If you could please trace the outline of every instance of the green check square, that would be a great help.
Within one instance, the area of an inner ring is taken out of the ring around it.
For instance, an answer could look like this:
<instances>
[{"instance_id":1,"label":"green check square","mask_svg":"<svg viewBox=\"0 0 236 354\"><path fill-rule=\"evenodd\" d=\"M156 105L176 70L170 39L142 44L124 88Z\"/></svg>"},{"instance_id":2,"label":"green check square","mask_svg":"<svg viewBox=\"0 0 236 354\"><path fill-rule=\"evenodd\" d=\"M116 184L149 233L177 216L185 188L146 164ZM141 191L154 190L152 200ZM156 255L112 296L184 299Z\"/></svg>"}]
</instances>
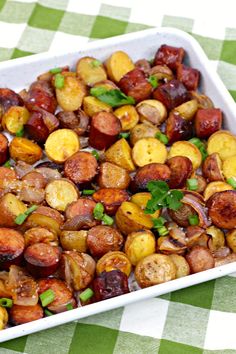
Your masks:
<instances>
[{"instance_id":1,"label":"green check square","mask_svg":"<svg viewBox=\"0 0 236 354\"><path fill-rule=\"evenodd\" d=\"M90 38L95 38L93 39L100 38L104 38L111 37L123 34L125 33L128 22L124 21L117 20L102 16L97 16L90 34Z\"/></svg>"},{"instance_id":2,"label":"green check square","mask_svg":"<svg viewBox=\"0 0 236 354\"><path fill-rule=\"evenodd\" d=\"M220 311L224 311L234 313L236 313L236 298L234 295L236 291L236 281L235 277L226 276L216 280L214 296L212 305L212 309Z\"/></svg>"},{"instance_id":3,"label":"green check square","mask_svg":"<svg viewBox=\"0 0 236 354\"><path fill-rule=\"evenodd\" d=\"M94 21L95 17L90 15L78 14L76 13L66 12L61 21L58 30L62 32L68 33L74 35L78 35L82 36L89 37Z\"/></svg>"},{"instance_id":4,"label":"green check square","mask_svg":"<svg viewBox=\"0 0 236 354\"><path fill-rule=\"evenodd\" d=\"M205 37L192 33L192 35L199 43L203 49L210 60L219 60L221 53L223 42L223 40L214 39L207 37Z\"/></svg>"},{"instance_id":5,"label":"green check square","mask_svg":"<svg viewBox=\"0 0 236 354\"><path fill-rule=\"evenodd\" d=\"M15 48L12 54L11 59L22 57L24 57L29 55L36 54L31 52L21 50L17 48Z\"/></svg>"},{"instance_id":6,"label":"green check square","mask_svg":"<svg viewBox=\"0 0 236 354\"><path fill-rule=\"evenodd\" d=\"M229 91L231 95L235 101L236 103L236 90L229 90Z\"/></svg>"},{"instance_id":7,"label":"green check square","mask_svg":"<svg viewBox=\"0 0 236 354\"><path fill-rule=\"evenodd\" d=\"M199 348L183 344L162 339L160 343L160 347L158 353L159 354L202 354L203 352L203 350Z\"/></svg>"},{"instance_id":8,"label":"green check square","mask_svg":"<svg viewBox=\"0 0 236 354\"><path fill-rule=\"evenodd\" d=\"M154 353L158 353L158 349L160 344L160 340L155 338L144 336L126 332L122 332L120 331L118 335L116 343L113 354L131 354L146 353L150 354Z\"/></svg>"},{"instance_id":9,"label":"green check square","mask_svg":"<svg viewBox=\"0 0 236 354\"><path fill-rule=\"evenodd\" d=\"M191 19L187 18L179 17L164 15L162 22L162 26L165 27L173 27L189 32L191 32L193 27L194 21Z\"/></svg>"},{"instance_id":10,"label":"green check square","mask_svg":"<svg viewBox=\"0 0 236 354\"><path fill-rule=\"evenodd\" d=\"M36 4L33 12L30 18L28 23L30 26L49 30L54 30L55 32L58 28L63 17L64 13L64 11L50 8L42 6L38 4Z\"/></svg>"},{"instance_id":11,"label":"green check square","mask_svg":"<svg viewBox=\"0 0 236 354\"><path fill-rule=\"evenodd\" d=\"M4 6L6 2L6 0L0 0L0 12Z\"/></svg>"},{"instance_id":12,"label":"green check square","mask_svg":"<svg viewBox=\"0 0 236 354\"><path fill-rule=\"evenodd\" d=\"M25 347L28 336L24 336L22 337L0 343L0 348L5 348L6 349L13 350L18 352L22 352L23 354ZM1 353L1 349L0 349L0 353Z\"/></svg>"},{"instance_id":13,"label":"green check square","mask_svg":"<svg viewBox=\"0 0 236 354\"><path fill-rule=\"evenodd\" d=\"M113 6L105 4L101 4L99 14L105 17L121 20L128 20L128 17L129 19L131 9L125 7L121 7Z\"/></svg>"},{"instance_id":14,"label":"green check square","mask_svg":"<svg viewBox=\"0 0 236 354\"><path fill-rule=\"evenodd\" d=\"M0 61L3 61L8 60L12 57L13 49L5 48L0 47Z\"/></svg>"},{"instance_id":15,"label":"green check square","mask_svg":"<svg viewBox=\"0 0 236 354\"><path fill-rule=\"evenodd\" d=\"M11 1L12 2L7 2L4 7L0 13L0 21L4 21L10 23L23 23L27 22L32 12L35 5L34 3L27 3ZM0 3L0 11L1 9L1 1Z\"/></svg>"},{"instance_id":16,"label":"green check square","mask_svg":"<svg viewBox=\"0 0 236 354\"><path fill-rule=\"evenodd\" d=\"M220 59L223 61L236 65L236 54L235 56L236 50L236 40L225 40L223 43Z\"/></svg>"}]
</instances>

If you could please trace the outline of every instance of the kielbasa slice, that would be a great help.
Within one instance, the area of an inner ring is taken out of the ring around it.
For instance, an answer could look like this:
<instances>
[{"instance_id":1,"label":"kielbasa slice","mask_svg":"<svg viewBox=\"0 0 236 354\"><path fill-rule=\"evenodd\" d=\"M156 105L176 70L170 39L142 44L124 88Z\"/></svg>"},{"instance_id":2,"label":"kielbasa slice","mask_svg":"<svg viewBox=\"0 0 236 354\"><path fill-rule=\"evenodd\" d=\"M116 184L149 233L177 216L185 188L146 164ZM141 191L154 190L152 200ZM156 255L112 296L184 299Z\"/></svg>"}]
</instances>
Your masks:
<instances>
[{"instance_id":1,"label":"kielbasa slice","mask_svg":"<svg viewBox=\"0 0 236 354\"><path fill-rule=\"evenodd\" d=\"M186 259L189 264L191 272L192 273L196 273L209 269L214 268L215 264L214 258L209 249L199 245L195 245L186 256Z\"/></svg>"},{"instance_id":2,"label":"kielbasa slice","mask_svg":"<svg viewBox=\"0 0 236 354\"><path fill-rule=\"evenodd\" d=\"M98 164L96 159L91 153L83 151L79 151L73 155L65 161L64 168L65 176L67 177L75 183L80 184L89 182L94 178L97 173Z\"/></svg>"},{"instance_id":3,"label":"kielbasa slice","mask_svg":"<svg viewBox=\"0 0 236 354\"><path fill-rule=\"evenodd\" d=\"M16 305L14 304L10 310L10 320L11 324L16 325L18 325L26 323L37 320L43 318L44 313L42 307L38 304L37 304L33 306L26 306Z\"/></svg>"},{"instance_id":4,"label":"kielbasa slice","mask_svg":"<svg viewBox=\"0 0 236 354\"><path fill-rule=\"evenodd\" d=\"M183 64L178 64L176 73L177 75L177 79L182 82L189 91L193 91L197 90L199 82L200 74L198 70L194 68L189 67Z\"/></svg>"},{"instance_id":5,"label":"kielbasa slice","mask_svg":"<svg viewBox=\"0 0 236 354\"><path fill-rule=\"evenodd\" d=\"M172 46L167 45L163 44L157 51L155 55L154 62L154 66L157 65L166 65L171 69L176 69L177 67L183 60L185 53L184 49L180 47L180 48Z\"/></svg>"},{"instance_id":6,"label":"kielbasa slice","mask_svg":"<svg viewBox=\"0 0 236 354\"><path fill-rule=\"evenodd\" d=\"M25 125L25 128L30 137L38 143L45 142L50 133L48 128L45 124L43 120L41 112L39 112L33 111L28 121Z\"/></svg>"},{"instance_id":7,"label":"kielbasa slice","mask_svg":"<svg viewBox=\"0 0 236 354\"><path fill-rule=\"evenodd\" d=\"M166 134L169 140L170 145L171 144L177 141L183 140L187 140L191 138L193 131L192 122L189 120L183 119L178 113L174 112L171 112L166 122Z\"/></svg>"},{"instance_id":8,"label":"kielbasa slice","mask_svg":"<svg viewBox=\"0 0 236 354\"><path fill-rule=\"evenodd\" d=\"M11 265L15 264L19 265L23 257L24 247L24 239L21 233L15 230L7 228L0 228L0 269L4 270L8 270Z\"/></svg>"},{"instance_id":9,"label":"kielbasa slice","mask_svg":"<svg viewBox=\"0 0 236 354\"><path fill-rule=\"evenodd\" d=\"M30 87L28 93L26 93L25 102L26 107L31 111L36 107L42 108L43 109L51 113L55 112L57 106L57 102L55 97L53 88L50 82L45 80L36 80L38 81L33 82Z\"/></svg>"},{"instance_id":10,"label":"kielbasa slice","mask_svg":"<svg viewBox=\"0 0 236 354\"><path fill-rule=\"evenodd\" d=\"M71 219L76 216L93 216L93 211L96 205L96 203L92 200L88 198L80 198L76 201L71 203L66 209L65 214L67 219Z\"/></svg>"},{"instance_id":11,"label":"kielbasa slice","mask_svg":"<svg viewBox=\"0 0 236 354\"><path fill-rule=\"evenodd\" d=\"M168 184L171 189L178 188L183 188L185 185L186 181L190 176L192 174L193 168L191 160L187 157L181 156L176 156L167 160L166 164L169 166L171 173Z\"/></svg>"},{"instance_id":12,"label":"kielbasa slice","mask_svg":"<svg viewBox=\"0 0 236 354\"><path fill-rule=\"evenodd\" d=\"M121 125L120 121L114 114L107 112L102 111L97 113L92 117L89 138L89 144L93 147L99 150L106 149L112 145L116 140L121 130Z\"/></svg>"},{"instance_id":13,"label":"kielbasa slice","mask_svg":"<svg viewBox=\"0 0 236 354\"><path fill-rule=\"evenodd\" d=\"M108 226L101 225L93 227L89 230L87 238L87 243L90 253L95 257L101 257L105 254L110 251L119 251L121 248L123 244L123 237L120 232L116 229Z\"/></svg>"},{"instance_id":14,"label":"kielbasa slice","mask_svg":"<svg viewBox=\"0 0 236 354\"><path fill-rule=\"evenodd\" d=\"M87 131L89 123L89 118L87 114L81 109L79 109L73 112L68 112L62 111L57 114L57 118L58 118L60 123L60 127L63 128L71 129L77 133L80 136L84 134Z\"/></svg>"},{"instance_id":15,"label":"kielbasa slice","mask_svg":"<svg viewBox=\"0 0 236 354\"><path fill-rule=\"evenodd\" d=\"M50 275L55 272L59 264L60 256L60 252L58 247L52 246L50 244L42 243L36 243L31 245L26 249L24 253L24 257L26 264L27 269L33 276L38 277L46 277Z\"/></svg>"},{"instance_id":16,"label":"kielbasa slice","mask_svg":"<svg viewBox=\"0 0 236 354\"><path fill-rule=\"evenodd\" d=\"M5 113L10 107L15 106L23 106L24 104L24 102L20 95L16 93L12 90L7 88L0 88L0 109L1 115Z\"/></svg>"},{"instance_id":17,"label":"kielbasa slice","mask_svg":"<svg viewBox=\"0 0 236 354\"><path fill-rule=\"evenodd\" d=\"M0 133L0 165L4 164L7 160L8 156L8 140L4 135Z\"/></svg>"},{"instance_id":18,"label":"kielbasa slice","mask_svg":"<svg viewBox=\"0 0 236 354\"><path fill-rule=\"evenodd\" d=\"M123 190L116 188L103 188L94 193L93 196L94 201L98 203L99 202L103 204L105 209L106 213L110 215L115 215L116 212L118 208L122 203L122 202L126 201L130 198L129 197L128 193L124 190Z\"/></svg>"},{"instance_id":19,"label":"kielbasa slice","mask_svg":"<svg viewBox=\"0 0 236 354\"><path fill-rule=\"evenodd\" d=\"M234 190L226 190L228 191L224 191L213 194L211 198L207 201L207 205L209 212L209 216L211 219L214 225L218 226L220 228L231 229L236 228L236 191Z\"/></svg>"},{"instance_id":20,"label":"kielbasa slice","mask_svg":"<svg viewBox=\"0 0 236 354\"><path fill-rule=\"evenodd\" d=\"M222 125L222 113L220 109L214 108L208 108L206 109L198 109L198 110L195 117L195 129L197 137L204 139L206 139L210 137L213 133L221 129Z\"/></svg>"},{"instance_id":21,"label":"kielbasa slice","mask_svg":"<svg viewBox=\"0 0 236 354\"><path fill-rule=\"evenodd\" d=\"M27 184L29 186L37 188L45 188L47 183L46 179L44 177L41 173L34 171L27 173L22 179L23 182L24 180Z\"/></svg>"}]
</instances>

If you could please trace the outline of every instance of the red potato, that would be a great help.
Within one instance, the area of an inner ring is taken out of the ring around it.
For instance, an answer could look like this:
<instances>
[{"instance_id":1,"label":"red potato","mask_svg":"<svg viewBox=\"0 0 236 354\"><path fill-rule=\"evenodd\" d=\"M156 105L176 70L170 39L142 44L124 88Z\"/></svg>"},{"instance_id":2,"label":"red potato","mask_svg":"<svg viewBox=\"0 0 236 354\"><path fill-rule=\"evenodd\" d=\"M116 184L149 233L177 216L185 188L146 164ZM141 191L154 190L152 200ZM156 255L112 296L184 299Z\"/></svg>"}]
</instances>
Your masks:
<instances>
[{"instance_id":1,"label":"red potato","mask_svg":"<svg viewBox=\"0 0 236 354\"><path fill-rule=\"evenodd\" d=\"M36 243L27 247L24 253L24 258L26 262L26 268L33 276L38 277L46 277L54 273L57 269L59 264L60 256L60 252L58 247L51 246L50 244L42 243Z\"/></svg>"},{"instance_id":2,"label":"red potato","mask_svg":"<svg viewBox=\"0 0 236 354\"><path fill-rule=\"evenodd\" d=\"M133 97L137 103L146 99L150 97L152 90L152 86L148 81L144 73L141 69L137 68L135 68L123 76L119 82L118 85L123 92L127 95Z\"/></svg>"},{"instance_id":3,"label":"red potato","mask_svg":"<svg viewBox=\"0 0 236 354\"><path fill-rule=\"evenodd\" d=\"M195 117L195 129L197 137L204 139L205 139L209 138L212 134L221 129L222 125L222 113L220 109L214 108L207 108L205 109L198 109L198 110Z\"/></svg>"},{"instance_id":4,"label":"red potato","mask_svg":"<svg viewBox=\"0 0 236 354\"><path fill-rule=\"evenodd\" d=\"M184 119L176 112L171 112L166 122L166 134L169 140L170 145L171 144L177 141L182 140L186 140L190 139L193 133L192 121Z\"/></svg>"},{"instance_id":5,"label":"red potato","mask_svg":"<svg viewBox=\"0 0 236 354\"><path fill-rule=\"evenodd\" d=\"M40 205L34 213L33 211L33 214L37 214L44 215L53 219L60 225L62 225L64 221L64 217L60 212L56 210L46 206Z\"/></svg>"},{"instance_id":6,"label":"red potato","mask_svg":"<svg viewBox=\"0 0 236 354\"><path fill-rule=\"evenodd\" d=\"M148 77L150 73L151 67L151 66L148 60L144 59L141 59L135 62L135 67L138 68L143 71L146 76Z\"/></svg>"},{"instance_id":7,"label":"red potato","mask_svg":"<svg viewBox=\"0 0 236 354\"><path fill-rule=\"evenodd\" d=\"M190 96L187 90L183 84L179 81L175 79L157 87L153 93L153 98L157 100L162 102L166 108L169 111L185 102L189 100Z\"/></svg>"},{"instance_id":8,"label":"red potato","mask_svg":"<svg viewBox=\"0 0 236 354\"><path fill-rule=\"evenodd\" d=\"M154 61L154 65L166 65L171 69L177 69L178 66L183 60L185 53L184 49L180 47L180 48L175 47L167 45L162 45L157 51L155 55Z\"/></svg>"},{"instance_id":9,"label":"red potato","mask_svg":"<svg viewBox=\"0 0 236 354\"><path fill-rule=\"evenodd\" d=\"M36 107L42 108L43 109L53 114L55 111L57 106L57 102L55 97L53 88L50 82L45 80L38 80L34 82L33 82L30 87L28 92L26 94L25 100L25 104L28 110L32 111Z\"/></svg>"},{"instance_id":10,"label":"red potato","mask_svg":"<svg viewBox=\"0 0 236 354\"><path fill-rule=\"evenodd\" d=\"M47 243L53 246L58 246L58 237L56 233L52 230L48 230L47 228L41 227L34 227L29 229L24 233L25 247L27 247L35 243Z\"/></svg>"},{"instance_id":11,"label":"red potato","mask_svg":"<svg viewBox=\"0 0 236 354\"><path fill-rule=\"evenodd\" d=\"M4 135L0 133L0 165L4 164L7 160L8 156L8 140Z\"/></svg>"},{"instance_id":12,"label":"red potato","mask_svg":"<svg viewBox=\"0 0 236 354\"><path fill-rule=\"evenodd\" d=\"M0 120L2 116L10 107L15 106L23 106L24 104L24 103L21 97L16 93L12 90L7 88L0 88Z\"/></svg>"},{"instance_id":13,"label":"red potato","mask_svg":"<svg viewBox=\"0 0 236 354\"><path fill-rule=\"evenodd\" d=\"M29 186L37 188L45 188L47 184L47 182L43 175L38 172L34 171L27 173L22 179L23 182L24 180L28 187Z\"/></svg>"},{"instance_id":14,"label":"red potato","mask_svg":"<svg viewBox=\"0 0 236 354\"><path fill-rule=\"evenodd\" d=\"M116 212L118 208L122 203L123 202L129 200L129 196L127 192L123 190L116 188L103 188L94 193L93 196L94 201L98 203L99 202L103 204L105 209L105 212L109 215L115 215Z\"/></svg>"},{"instance_id":15,"label":"red potato","mask_svg":"<svg viewBox=\"0 0 236 354\"><path fill-rule=\"evenodd\" d=\"M19 325L37 320L43 318L44 314L42 307L38 304L37 304L33 306L26 306L16 305L14 304L10 310L10 320L11 324L15 325Z\"/></svg>"},{"instance_id":16,"label":"red potato","mask_svg":"<svg viewBox=\"0 0 236 354\"><path fill-rule=\"evenodd\" d=\"M200 74L200 72L196 69L189 67L183 64L178 64L176 73L177 75L177 79L182 82L189 91L193 91L197 90L199 82Z\"/></svg>"},{"instance_id":17,"label":"red potato","mask_svg":"<svg viewBox=\"0 0 236 354\"><path fill-rule=\"evenodd\" d=\"M176 156L167 160L166 164L169 166L171 172L170 177L168 183L170 188L172 189L179 188L183 188L185 185L186 181L190 176L192 174L193 168L192 163L190 159L184 156Z\"/></svg>"},{"instance_id":18,"label":"red potato","mask_svg":"<svg viewBox=\"0 0 236 354\"><path fill-rule=\"evenodd\" d=\"M198 246L194 246L186 256L186 259L189 264L191 272L192 273L196 273L207 270L208 269L214 268L215 263L214 258L210 250L202 246L196 245Z\"/></svg>"},{"instance_id":19,"label":"red potato","mask_svg":"<svg viewBox=\"0 0 236 354\"><path fill-rule=\"evenodd\" d=\"M94 219L93 212L94 208L97 204L92 200L88 198L80 198L75 202L71 203L66 209L65 213L67 220L63 226L63 230L69 230L74 231L84 229L88 229L100 223L100 221Z\"/></svg>"},{"instance_id":20,"label":"red potato","mask_svg":"<svg viewBox=\"0 0 236 354\"><path fill-rule=\"evenodd\" d=\"M207 156L207 157L203 163L202 169L203 175L209 182L218 181L224 181L224 177L222 171L222 162L218 153L214 153Z\"/></svg>"},{"instance_id":21,"label":"red potato","mask_svg":"<svg viewBox=\"0 0 236 354\"><path fill-rule=\"evenodd\" d=\"M232 229L236 228L236 191L234 190L226 190L228 191L224 191L213 194L207 202L208 212L209 210L209 216L211 219L214 225L219 226L217 227L228 229Z\"/></svg>"},{"instance_id":22,"label":"red potato","mask_svg":"<svg viewBox=\"0 0 236 354\"><path fill-rule=\"evenodd\" d=\"M24 239L21 233L15 230L8 228L0 228L0 269L3 270L8 270L11 265L15 264L19 265L21 262L23 257L24 247Z\"/></svg>"},{"instance_id":23,"label":"red potato","mask_svg":"<svg viewBox=\"0 0 236 354\"><path fill-rule=\"evenodd\" d=\"M80 136L87 132L89 123L89 118L87 114L81 109L79 109L73 112L66 111L62 111L57 114L57 118L58 118L60 123L60 127L63 128L71 129L77 133Z\"/></svg>"},{"instance_id":24,"label":"red potato","mask_svg":"<svg viewBox=\"0 0 236 354\"><path fill-rule=\"evenodd\" d=\"M116 141L119 134L121 130L121 123L119 119L115 115L111 113L102 111L97 113L92 117L90 129L89 140L89 144L93 147L99 150L106 149L112 145Z\"/></svg>"}]
</instances>

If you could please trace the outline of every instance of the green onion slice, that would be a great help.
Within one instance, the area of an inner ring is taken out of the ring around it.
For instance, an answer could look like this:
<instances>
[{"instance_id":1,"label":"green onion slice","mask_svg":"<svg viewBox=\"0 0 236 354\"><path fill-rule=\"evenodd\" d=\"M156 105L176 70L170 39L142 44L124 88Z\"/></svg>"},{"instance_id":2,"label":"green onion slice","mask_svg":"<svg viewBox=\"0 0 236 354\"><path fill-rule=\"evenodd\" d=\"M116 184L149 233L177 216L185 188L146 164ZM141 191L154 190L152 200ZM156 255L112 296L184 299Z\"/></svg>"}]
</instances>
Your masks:
<instances>
[{"instance_id":1,"label":"green onion slice","mask_svg":"<svg viewBox=\"0 0 236 354\"><path fill-rule=\"evenodd\" d=\"M9 298L1 298L0 301L0 306L7 308L11 308L13 305L13 300Z\"/></svg>"},{"instance_id":2,"label":"green onion slice","mask_svg":"<svg viewBox=\"0 0 236 354\"><path fill-rule=\"evenodd\" d=\"M52 289L48 289L39 296L43 307L46 307L47 306L54 301L55 297L55 295Z\"/></svg>"},{"instance_id":3,"label":"green onion slice","mask_svg":"<svg viewBox=\"0 0 236 354\"><path fill-rule=\"evenodd\" d=\"M87 191L86 189L82 191L82 194L85 195L92 195L96 192L95 191L94 189L88 190Z\"/></svg>"},{"instance_id":4,"label":"green onion slice","mask_svg":"<svg viewBox=\"0 0 236 354\"><path fill-rule=\"evenodd\" d=\"M113 218L106 214L104 214L102 218L102 220L105 225L109 225L109 226L113 224L114 222Z\"/></svg>"},{"instance_id":5,"label":"green onion slice","mask_svg":"<svg viewBox=\"0 0 236 354\"><path fill-rule=\"evenodd\" d=\"M63 75L59 73L55 75L55 87L58 89L62 89L64 87L65 79Z\"/></svg>"},{"instance_id":6,"label":"green onion slice","mask_svg":"<svg viewBox=\"0 0 236 354\"><path fill-rule=\"evenodd\" d=\"M233 177L227 179L227 183L231 185L235 190L236 188L236 179Z\"/></svg>"},{"instance_id":7,"label":"green onion slice","mask_svg":"<svg viewBox=\"0 0 236 354\"><path fill-rule=\"evenodd\" d=\"M164 134L160 132L156 133L155 137L164 144L166 145L167 144L169 140L167 136Z\"/></svg>"},{"instance_id":8,"label":"green onion slice","mask_svg":"<svg viewBox=\"0 0 236 354\"><path fill-rule=\"evenodd\" d=\"M90 288L88 288L82 292L79 296L80 300L83 302L85 302L89 300L94 294L93 290Z\"/></svg>"},{"instance_id":9,"label":"green onion slice","mask_svg":"<svg viewBox=\"0 0 236 354\"><path fill-rule=\"evenodd\" d=\"M197 215L190 215L188 218L189 224L193 226L195 226L199 224L199 219Z\"/></svg>"},{"instance_id":10,"label":"green onion slice","mask_svg":"<svg viewBox=\"0 0 236 354\"><path fill-rule=\"evenodd\" d=\"M195 178L190 178L192 179L187 179L187 186L188 190L196 191L198 188L198 180Z\"/></svg>"}]
</instances>

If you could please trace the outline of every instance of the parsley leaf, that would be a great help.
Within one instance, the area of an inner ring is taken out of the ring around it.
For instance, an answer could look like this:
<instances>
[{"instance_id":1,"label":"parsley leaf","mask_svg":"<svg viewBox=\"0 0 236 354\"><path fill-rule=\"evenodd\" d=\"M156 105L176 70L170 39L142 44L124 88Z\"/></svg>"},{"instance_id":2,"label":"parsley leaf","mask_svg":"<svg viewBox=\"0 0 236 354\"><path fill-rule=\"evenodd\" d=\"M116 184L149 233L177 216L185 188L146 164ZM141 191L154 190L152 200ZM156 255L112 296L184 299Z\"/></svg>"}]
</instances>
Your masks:
<instances>
[{"instance_id":1,"label":"parsley leaf","mask_svg":"<svg viewBox=\"0 0 236 354\"><path fill-rule=\"evenodd\" d=\"M118 89L116 89L108 90L102 87L95 87L90 89L90 94L95 97L99 99L101 101L111 106L112 107L116 107L121 106L127 104L135 104L135 102L134 98L130 96L126 96L123 92Z\"/></svg>"},{"instance_id":2,"label":"parsley leaf","mask_svg":"<svg viewBox=\"0 0 236 354\"><path fill-rule=\"evenodd\" d=\"M158 86L158 81L156 76L152 75L150 77L149 75L148 81L152 86L153 88L157 88Z\"/></svg>"},{"instance_id":3,"label":"parsley leaf","mask_svg":"<svg viewBox=\"0 0 236 354\"><path fill-rule=\"evenodd\" d=\"M160 218L152 218L153 226L153 228L157 228L158 229L164 226L164 225L167 220L163 217L158 217Z\"/></svg>"}]
</instances>

